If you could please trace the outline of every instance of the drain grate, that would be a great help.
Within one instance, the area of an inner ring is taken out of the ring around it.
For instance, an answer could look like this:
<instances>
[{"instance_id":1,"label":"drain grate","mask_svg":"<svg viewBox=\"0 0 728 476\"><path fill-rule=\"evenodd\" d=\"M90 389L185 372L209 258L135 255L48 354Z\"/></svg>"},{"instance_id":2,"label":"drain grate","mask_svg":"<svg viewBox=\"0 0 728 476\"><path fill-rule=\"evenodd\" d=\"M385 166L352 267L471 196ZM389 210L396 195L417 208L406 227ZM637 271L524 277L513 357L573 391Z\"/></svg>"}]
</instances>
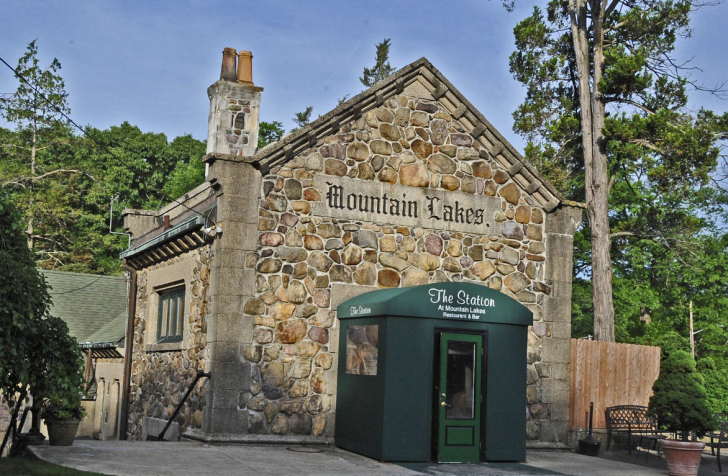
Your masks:
<instances>
[{"instance_id":1,"label":"drain grate","mask_svg":"<svg viewBox=\"0 0 728 476\"><path fill-rule=\"evenodd\" d=\"M286 449L289 451L295 452L306 453L322 453L323 451L324 450L318 448L304 447L287 447Z\"/></svg>"}]
</instances>

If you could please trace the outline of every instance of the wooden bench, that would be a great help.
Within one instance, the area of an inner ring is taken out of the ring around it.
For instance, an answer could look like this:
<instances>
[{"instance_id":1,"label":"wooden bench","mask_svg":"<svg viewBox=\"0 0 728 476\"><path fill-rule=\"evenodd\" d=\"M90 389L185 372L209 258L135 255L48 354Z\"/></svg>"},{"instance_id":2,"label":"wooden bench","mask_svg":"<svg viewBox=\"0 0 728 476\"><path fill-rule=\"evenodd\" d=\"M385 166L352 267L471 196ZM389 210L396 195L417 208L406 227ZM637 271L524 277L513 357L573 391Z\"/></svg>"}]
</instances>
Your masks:
<instances>
[{"instance_id":1,"label":"wooden bench","mask_svg":"<svg viewBox=\"0 0 728 476\"><path fill-rule=\"evenodd\" d=\"M647 407L635 405L621 405L606 408L605 413L607 428L607 445L606 450L608 451L610 446L612 433L626 433L628 436L628 446L629 454L631 454L631 448L632 434L639 435L656 432L656 428L653 420L646 415Z\"/></svg>"}]
</instances>

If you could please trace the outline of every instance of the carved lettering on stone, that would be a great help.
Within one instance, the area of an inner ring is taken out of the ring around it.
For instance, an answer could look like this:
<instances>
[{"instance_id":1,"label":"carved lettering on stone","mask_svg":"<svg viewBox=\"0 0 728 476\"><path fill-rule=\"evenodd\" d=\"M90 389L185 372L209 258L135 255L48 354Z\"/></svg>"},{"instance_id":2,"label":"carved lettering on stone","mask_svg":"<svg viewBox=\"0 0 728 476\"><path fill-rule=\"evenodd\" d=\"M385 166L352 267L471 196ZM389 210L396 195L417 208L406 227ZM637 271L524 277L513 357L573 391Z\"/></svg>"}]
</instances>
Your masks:
<instances>
[{"instance_id":1,"label":"carved lettering on stone","mask_svg":"<svg viewBox=\"0 0 728 476\"><path fill-rule=\"evenodd\" d=\"M364 182L352 179L330 176L318 175L314 178L316 187L322 190L322 200L314 206L313 214L317 216L340 218L378 223L389 223L401 226L418 226L438 229L488 234L497 232L498 228L494 220L495 212L501 209L501 199L458 192L450 192L374 182Z\"/></svg>"}]
</instances>

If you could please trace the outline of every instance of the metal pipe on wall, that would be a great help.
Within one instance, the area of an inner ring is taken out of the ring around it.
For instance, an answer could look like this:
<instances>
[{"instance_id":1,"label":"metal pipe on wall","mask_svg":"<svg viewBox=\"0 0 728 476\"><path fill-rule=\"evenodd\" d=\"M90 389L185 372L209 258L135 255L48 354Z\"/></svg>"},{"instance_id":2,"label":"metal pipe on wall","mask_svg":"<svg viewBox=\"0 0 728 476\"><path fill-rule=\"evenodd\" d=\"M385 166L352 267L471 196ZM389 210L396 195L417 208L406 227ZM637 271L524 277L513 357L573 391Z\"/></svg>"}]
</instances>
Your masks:
<instances>
[{"instance_id":1,"label":"metal pipe on wall","mask_svg":"<svg viewBox=\"0 0 728 476\"><path fill-rule=\"evenodd\" d=\"M136 311L137 277L136 270L129 266L124 259L122 266L129 274L127 282L127 316L125 340L125 347L124 368L122 388L122 397L119 414L118 435L119 440L127 440L128 414L132 362L134 325L134 319Z\"/></svg>"}]
</instances>

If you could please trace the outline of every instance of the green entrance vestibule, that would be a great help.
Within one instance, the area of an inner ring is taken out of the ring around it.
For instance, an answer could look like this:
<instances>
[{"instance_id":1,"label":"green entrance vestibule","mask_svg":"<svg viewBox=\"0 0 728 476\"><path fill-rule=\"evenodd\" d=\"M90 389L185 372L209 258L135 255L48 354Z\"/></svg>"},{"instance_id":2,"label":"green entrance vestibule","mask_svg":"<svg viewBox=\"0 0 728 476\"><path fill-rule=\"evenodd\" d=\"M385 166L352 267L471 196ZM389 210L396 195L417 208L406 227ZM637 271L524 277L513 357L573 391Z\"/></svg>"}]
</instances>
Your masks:
<instances>
[{"instance_id":1,"label":"green entrance vestibule","mask_svg":"<svg viewBox=\"0 0 728 476\"><path fill-rule=\"evenodd\" d=\"M342 303L337 311L341 326L339 350L335 439L336 446L383 461L441 462L525 461L526 426L527 332L533 321L532 312L517 301L497 291L476 284L451 282L369 292Z\"/></svg>"}]
</instances>

